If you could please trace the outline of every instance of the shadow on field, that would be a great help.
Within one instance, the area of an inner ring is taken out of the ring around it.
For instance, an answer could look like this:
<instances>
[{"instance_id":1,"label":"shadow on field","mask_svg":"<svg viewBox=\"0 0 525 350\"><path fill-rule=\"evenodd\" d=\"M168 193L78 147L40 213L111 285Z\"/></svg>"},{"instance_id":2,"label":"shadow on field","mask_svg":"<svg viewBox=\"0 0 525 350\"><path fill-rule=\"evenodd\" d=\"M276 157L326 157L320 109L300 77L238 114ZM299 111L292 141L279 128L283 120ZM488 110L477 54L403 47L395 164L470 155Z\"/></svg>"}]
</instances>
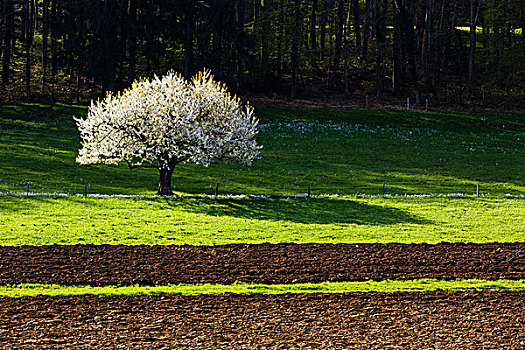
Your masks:
<instances>
[{"instance_id":1,"label":"shadow on field","mask_svg":"<svg viewBox=\"0 0 525 350\"><path fill-rule=\"evenodd\" d=\"M403 223L422 224L430 224L428 220L420 218L406 211L394 208L368 204L347 200L326 198L278 199L250 199L243 199L194 200L183 204L184 209L212 216L229 216L239 218L278 221L284 221L307 224L348 224L371 225L387 225Z\"/></svg>"},{"instance_id":2,"label":"shadow on field","mask_svg":"<svg viewBox=\"0 0 525 350\"><path fill-rule=\"evenodd\" d=\"M2 195L0 199L0 212L21 212L38 208L67 208L71 205L88 210L95 205L100 210L128 209L167 210L167 216L180 210L203 214L213 217L228 217L308 224L322 224L392 225L405 223L414 224L429 224L433 222L417 216L408 211L392 207L370 204L346 199L330 198L301 198L295 199L257 198L227 199L195 198L179 197L169 198L153 197L112 199L108 198L47 196L24 196Z\"/></svg>"}]
</instances>

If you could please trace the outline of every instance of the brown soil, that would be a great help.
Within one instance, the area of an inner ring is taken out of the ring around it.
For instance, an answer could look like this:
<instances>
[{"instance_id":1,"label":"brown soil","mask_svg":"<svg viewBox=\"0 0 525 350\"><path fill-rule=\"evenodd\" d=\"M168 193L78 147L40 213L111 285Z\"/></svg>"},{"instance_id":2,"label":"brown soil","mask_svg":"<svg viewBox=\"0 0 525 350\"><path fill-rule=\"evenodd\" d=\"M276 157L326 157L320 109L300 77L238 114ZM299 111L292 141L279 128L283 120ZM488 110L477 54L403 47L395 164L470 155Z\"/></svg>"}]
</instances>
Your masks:
<instances>
[{"instance_id":1,"label":"brown soil","mask_svg":"<svg viewBox=\"0 0 525 350\"><path fill-rule=\"evenodd\" d=\"M184 296L171 295L157 296L115 296L103 297L89 296L0 298L0 348L11 349L75 349L90 348L115 349L119 348L134 349L300 349L521 349L525 349L525 292L495 291L449 292L438 291L430 293L375 293L254 295Z\"/></svg>"},{"instance_id":2,"label":"brown soil","mask_svg":"<svg viewBox=\"0 0 525 350\"><path fill-rule=\"evenodd\" d=\"M443 244L277 244L205 246L163 246L69 245L0 247L0 284L43 283L93 285L138 284L146 285L176 283L221 283L228 284L238 281L261 283L276 283L342 281L433 278L440 279L525 279L525 243L492 244Z\"/></svg>"}]
</instances>

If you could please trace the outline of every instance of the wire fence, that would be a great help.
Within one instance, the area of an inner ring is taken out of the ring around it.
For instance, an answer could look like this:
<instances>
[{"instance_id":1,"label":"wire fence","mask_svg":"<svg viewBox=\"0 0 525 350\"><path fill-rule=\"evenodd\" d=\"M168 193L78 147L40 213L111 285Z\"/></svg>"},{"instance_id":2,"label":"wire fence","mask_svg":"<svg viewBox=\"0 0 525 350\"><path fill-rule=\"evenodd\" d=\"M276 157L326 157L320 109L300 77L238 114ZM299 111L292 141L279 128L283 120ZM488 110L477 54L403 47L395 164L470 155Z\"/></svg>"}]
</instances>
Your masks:
<instances>
[{"instance_id":1,"label":"wire fence","mask_svg":"<svg viewBox=\"0 0 525 350\"><path fill-rule=\"evenodd\" d=\"M433 185L431 189L441 189L441 191L431 191L424 193L409 191L400 183L390 185L386 182L375 185L357 186L315 186L310 183L300 186L289 186L281 190L266 189L257 193L246 193L231 189L216 182L200 190L193 188L188 191L176 192L175 197L196 198L212 198L217 197L228 198L308 198L348 196L353 197L481 197L494 196L487 190L483 190L479 183L466 183L444 186ZM62 186L54 188L28 182L26 186L18 190L11 188L2 191L0 188L0 195L36 196L115 197L162 197L151 193L141 193L145 189L136 189L139 194L127 193L105 193L100 186L91 186L91 184L73 185L68 188ZM524 198L525 194L521 192L509 193L501 193L500 197L513 197ZM133 192L131 188L128 192Z\"/></svg>"}]
</instances>

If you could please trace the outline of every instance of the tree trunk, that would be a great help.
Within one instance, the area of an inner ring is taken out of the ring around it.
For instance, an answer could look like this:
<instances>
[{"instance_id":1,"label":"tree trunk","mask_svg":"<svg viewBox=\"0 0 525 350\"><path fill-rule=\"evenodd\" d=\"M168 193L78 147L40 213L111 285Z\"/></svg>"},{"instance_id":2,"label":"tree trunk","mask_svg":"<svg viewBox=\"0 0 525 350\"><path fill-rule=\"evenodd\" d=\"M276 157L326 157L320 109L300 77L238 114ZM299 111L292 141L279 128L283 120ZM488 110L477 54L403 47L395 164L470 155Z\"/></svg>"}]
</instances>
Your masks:
<instances>
[{"instance_id":1,"label":"tree trunk","mask_svg":"<svg viewBox=\"0 0 525 350\"><path fill-rule=\"evenodd\" d=\"M130 86L135 79L136 64L137 42L137 7L136 0L129 0L129 10L130 24L129 29L130 33L129 44L129 73L128 82Z\"/></svg>"},{"instance_id":2,"label":"tree trunk","mask_svg":"<svg viewBox=\"0 0 525 350\"><path fill-rule=\"evenodd\" d=\"M2 68L2 84L6 84L9 82L10 74L10 70L12 47L13 43L14 29L14 10L13 3L11 0L7 0L3 3L4 9L3 15L5 16L5 30L3 38L3 45Z\"/></svg>"},{"instance_id":3,"label":"tree trunk","mask_svg":"<svg viewBox=\"0 0 525 350\"><path fill-rule=\"evenodd\" d=\"M337 19L337 30L335 36L335 44L334 59L333 66L336 71L340 61L342 49L343 32L344 26L345 4L345 0L338 0Z\"/></svg>"},{"instance_id":4,"label":"tree trunk","mask_svg":"<svg viewBox=\"0 0 525 350\"><path fill-rule=\"evenodd\" d=\"M79 104L80 102L80 63L78 58L77 57L76 64L76 103Z\"/></svg>"},{"instance_id":5,"label":"tree trunk","mask_svg":"<svg viewBox=\"0 0 525 350\"><path fill-rule=\"evenodd\" d=\"M349 7L347 11L344 28L343 31L343 40L344 62L344 76L345 92L345 96L349 96L349 87L348 56L349 52L348 51L349 42L348 41L348 33L350 26L350 19L352 11L351 6L351 1L349 1Z\"/></svg>"},{"instance_id":6,"label":"tree trunk","mask_svg":"<svg viewBox=\"0 0 525 350\"><path fill-rule=\"evenodd\" d=\"M169 169L159 169L159 185L157 193L157 195L164 196L169 196L173 195L171 184L171 181L173 172L173 168Z\"/></svg>"},{"instance_id":7,"label":"tree trunk","mask_svg":"<svg viewBox=\"0 0 525 350\"><path fill-rule=\"evenodd\" d=\"M284 31L284 24L283 26L284 18L284 7L282 6L280 7L279 16L279 25L277 47L277 76L280 83L282 81L283 55L282 50L283 52L283 39L285 34Z\"/></svg>"},{"instance_id":8,"label":"tree trunk","mask_svg":"<svg viewBox=\"0 0 525 350\"><path fill-rule=\"evenodd\" d=\"M310 49L313 53L317 50L316 29L316 18L317 14L316 14L318 2L318 0L312 0L311 12L310 19L310 28L309 33Z\"/></svg>"},{"instance_id":9,"label":"tree trunk","mask_svg":"<svg viewBox=\"0 0 525 350\"><path fill-rule=\"evenodd\" d=\"M385 48L386 36L386 0L375 0L374 13L375 23L375 31L377 44L376 61L376 86L377 96L381 97L383 93L383 60Z\"/></svg>"},{"instance_id":10,"label":"tree trunk","mask_svg":"<svg viewBox=\"0 0 525 350\"><path fill-rule=\"evenodd\" d=\"M267 6L261 6L258 23L261 23L261 29L262 33L260 37L261 46L260 65L262 71L262 75L263 79L267 79L270 65L269 58L270 57L269 52L269 43L265 38L269 35L270 31L270 20L268 15L269 11Z\"/></svg>"},{"instance_id":11,"label":"tree trunk","mask_svg":"<svg viewBox=\"0 0 525 350\"><path fill-rule=\"evenodd\" d=\"M293 32L293 38L291 48L291 54L292 76L292 84L290 97L293 99L297 97L297 79L299 62L298 47L298 43L299 39L301 14L300 10L301 0L295 0L294 13L294 19L295 17Z\"/></svg>"},{"instance_id":12,"label":"tree trunk","mask_svg":"<svg viewBox=\"0 0 525 350\"><path fill-rule=\"evenodd\" d=\"M428 0L427 8L426 23L426 57L425 74L426 96L427 100L432 89L431 68L431 46L432 40L431 42L432 26L432 16L433 4L432 0Z\"/></svg>"},{"instance_id":13,"label":"tree trunk","mask_svg":"<svg viewBox=\"0 0 525 350\"><path fill-rule=\"evenodd\" d=\"M365 13L365 21L363 25L363 35L362 54L362 58L366 61L368 57L368 51L369 37L370 29L371 13L370 15L371 9L371 1L373 0L366 0Z\"/></svg>"},{"instance_id":14,"label":"tree trunk","mask_svg":"<svg viewBox=\"0 0 525 350\"><path fill-rule=\"evenodd\" d=\"M125 81L125 77L127 74L127 70L125 66L126 60L128 60L127 53L129 45L129 33L130 29L128 20L129 6L129 1L121 5L117 2L117 12L116 10L117 17L115 20L115 24L117 24L117 18L119 26L117 30L119 34L117 36L119 44L118 46L118 50L116 50L117 62L117 90L121 90L127 86L127 81Z\"/></svg>"},{"instance_id":15,"label":"tree trunk","mask_svg":"<svg viewBox=\"0 0 525 350\"><path fill-rule=\"evenodd\" d=\"M186 12L185 26L184 41L184 78L189 79L192 73L193 57L193 9L194 3L193 5L193 0L189 0L192 2Z\"/></svg>"},{"instance_id":16,"label":"tree trunk","mask_svg":"<svg viewBox=\"0 0 525 350\"><path fill-rule=\"evenodd\" d=\"M321 76L321 70L319 66L317 61L318 57L317 52L318 52L317 41L317 32L316 28L317 20L317 14L318 0L312 0L312 6L310 16L309 39L310 47L305 51L309 54L311 64L314 71L313 80L316 84L318 76Z\"/></svg>"},{"instance_id":17,"label":"tree trunk","mask_svg":"<svg viewBox=\"0 0 525 350\"><path fill-rule=\"evenodd\" d=\"M246 4L246 0L237 0L237 20L238 30L236 42L236 66L237 80L236 78L237 86L237 91L242 91L244 83L244 62L245 56L244 47L244 32L245 20Z\"/></svg>"},{"instance_id":18,"label":"tree trunk","mask_svg":"<svg viewBox=\"0 0 525 350\"><path fill-rule=\"evenodd\" d=\"M392 81L392 87L393 93L397 95L400 89L401 54L400 41L401 34L400 33L400 29L399 16L398 11L394 11L393 18L394 23L393 28L393 58Z\"/></svg>"},{"instance_id":19,"label":"tree trunk","mask_svg":"<svg viewBox=\"0 0 525 350\"><path fill-rule=\"evenodd\" d=\"M29 2L24 5L25 9L25 19L24 23L25 25L23 29L25 30L25 73L26 95L26 101L30 103L31 97L31 56L34 33L33 26L33 21L35 9L35 5L34 0L29 0Z\"/></svg>"},{"instance_id":20,"label":"tree trunk","mask_svg":"<svg viewBox=\"0 0 525 350\"><path fill-rule=\"evenodd\" d=\"M402 0L394 0L395 5L400 17L399 16L400 29L403 39L401 42L402 46L406 49L412 83L416 97L416 105L419 101L419 85L417 73L416 60L417 53L416 48L416 41L413 21L408 14Z\"/></svg>"},{"instance_id":21,"label":"tree trunk","mask_svg":"<svg viewBox=\"0 0 525 350\"><path fill-rule=\"evenodd\" d=\"M445 28L447 25L448 19L447 0L441 0L441 12L439 24L439 30L437 34L437 61L435 69L434 82L434 89L438 92L440 82L441 78L441 72L443 61L444 42L445 32Z\"/></svg>"},{"instance_id":22,"label":"tree trunk","mask_svg":"<svg viewBox=\"0 0 525 350\"><path fill-rule=\"evenodd\" d=\"M521 20L521 27L522 33L521 31L522 48L522 52L525 52L525 2L522 1L520 4Z\"/></svg>"},{"instance_id":23,"label":"tree trunk","mask_svg":"<svg viewBox=\"0 0 525 350\"><path fill-rule=\"evenodd\" d=\"M357 0L352 0L353 22L353 27L355 35L356 53L359 53L361 49L361 30L359 5L359 1Z\"/></svg>"},{"instance_id":24,"label":"tree trunk","mask_svg":"<svg viewBox=\"0 0 525 350\"><path fill-rule=\"evenodd\" d=\"M3 38L5 30L5 21L7 17L5 13L6 5L6 1L1 1L0 4L0 57L1 57L3 49L3 44L2 46L3 40Z\"/></svg>"},{"instance_id":25,"label":"tree trunk","mask_svg":"<svg viewBox=\"0 0 525 350\"><path fill-rule=\"evenodd\" d=\"M326 30L328 6L327 0L323 0L323 7L320 16L320 21L319 25L320 29L320 35L319 39L320 49L320 59L323 60L324 56L326 37Z\"/></svg>"},{"instance_id":26,"label":"tree trunk","mask_svg":"<svg viewBox=\"0 0 525 350\"><path fill-rule=\"evenodd\" d=\"M4 49L3 42L4 35L5 29L5 22L6 16L4 13L5 9L5 5L4 2L6 1L1 1L0 4L0 58L2 57L3 47Z\"/></svg>"},{"instance_id":27,"label":"tree trunk","mask_svg":"<svg viewBox=\"0 0 525 350\"><path fill-rule=\"evenodd\" d=\"M47 51L48 47L49 23L49 0L43 0L42 7L42 67L41 92L41 93L45 95L46 79L48 61L47 57L48 55Z\"/></svg>"},{"instance_id":28,"label":"tree trunk","mask_svg":"<svg viewBox=\"0 0 525 350\"><path fill-rule=\"evenodd\" d=\"M173 195L171 183L173 173L175 166L180 162L176 158L172 158L168 160L165 158L163 159L159 159L159 184L158 188L157 195L164 196L169 196Z\"/></svg>"},{"instance_id":29,"label":"tree trunk","mask_svg":"<svg viewBox=\"0 0 525 350\"><path fill-rule=\"evenodd\" d=\"M116 82L116 75L118 48L119 42L116 35L117 27L116 29L117 24L112 21L116 16L116 0L105 0L101 5L102 26L101 24L101 36L103 48L102 55L103 53L102 62L103 66L102 75L102 84L104 92L108 91L115 92L117 91Z\"/></svg>"},{"instance_id":30,"label":"tree trunk","mask_svg":"<svg viewBox=\"0 0 525 350\"><path fill-rule=\"evenodd\" d=\"M457 40L457 44L459 53L457 58L458 66L456 70L458 73L458 93L457 93L459 101L458 100L459 105L463 105L463 74L467 64L464 61L464 57L466 53L464 51L464 46L461 31L457 29L454 29L455 35ZM455 23L453 23L453 28L455 28Z\"/></svg>"},{"instance_id":31,"label":"tree trunk","mask_svg":"<svg viewBox=\"0 0 525 350\"><path fill-rule=\"evenodd\" d=\"M470 97L473 97L474 91L474 58L476 42L476 16L475 12L476 2L475 0L470 0L470 42L469 55L468 74L468 90Z\"/></svg>"},{"instance_id":32,"label":"tree trunk","mask_svg":"<svg viewBox=\"0 0 525 350\"><path fill-rule=\"evenodd\" d=\"M58 0L51 0L51 16L52 22L50 34L51 42L51 99L54 104L56 98L55 93L56 78L58 67L57 57L58 35L58 24L59 20L58 15Z\"/></svg>"}]
</instances>

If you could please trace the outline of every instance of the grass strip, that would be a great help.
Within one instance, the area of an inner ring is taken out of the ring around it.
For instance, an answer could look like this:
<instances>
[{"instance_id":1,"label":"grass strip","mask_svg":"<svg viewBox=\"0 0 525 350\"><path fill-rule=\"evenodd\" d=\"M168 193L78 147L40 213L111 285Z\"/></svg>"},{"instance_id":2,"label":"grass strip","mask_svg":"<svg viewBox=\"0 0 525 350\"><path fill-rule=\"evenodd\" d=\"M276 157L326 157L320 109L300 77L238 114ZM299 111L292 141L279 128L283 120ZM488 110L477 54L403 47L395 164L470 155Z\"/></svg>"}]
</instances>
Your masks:
<instances>
[{"instance_id":1,"label":"grass strip","mask_svg":"<svg viewBox=\"0 0 525 350\"><path fill-rule=\"evenodd\" d=\"M2 195L0 199L0 246L68 244L119 244L134 245L171 244L212 245L242 243L385 243L494 242L521 242L525 240L525 198L479 198L475 197L453 198L393 198L359 198L355 197L280 199L252 198L236 199L148 198L112 198L41 196L18 196Z\"/></svg>"},{"instance_id":2,"label":"grass strip","mask_svg":"<svg viewBox=\"0 0 525 350\"><path fill-rule=\"evenodd\" d=\"M221 294L226 293L245 294L258 293L269 294L292 293L333 293L356 292L423 292L439 290L455 291L470 290L525 290L525 280L497 280L491 281L474 279L464 280L459 279L448 281L432 279L419 279L415 280L393 281L391 280L355 282L338 282L279 284L272 285L264 284L235 283L230 285L214 284L179 284L152 286L107 286L101 287L34 284L24 284L8 286L0 286L0 297L20 297L42 295L54 296L73 295L142 295L175 294L193 295L204 294Z\"/></svg>"}]
</instances>

